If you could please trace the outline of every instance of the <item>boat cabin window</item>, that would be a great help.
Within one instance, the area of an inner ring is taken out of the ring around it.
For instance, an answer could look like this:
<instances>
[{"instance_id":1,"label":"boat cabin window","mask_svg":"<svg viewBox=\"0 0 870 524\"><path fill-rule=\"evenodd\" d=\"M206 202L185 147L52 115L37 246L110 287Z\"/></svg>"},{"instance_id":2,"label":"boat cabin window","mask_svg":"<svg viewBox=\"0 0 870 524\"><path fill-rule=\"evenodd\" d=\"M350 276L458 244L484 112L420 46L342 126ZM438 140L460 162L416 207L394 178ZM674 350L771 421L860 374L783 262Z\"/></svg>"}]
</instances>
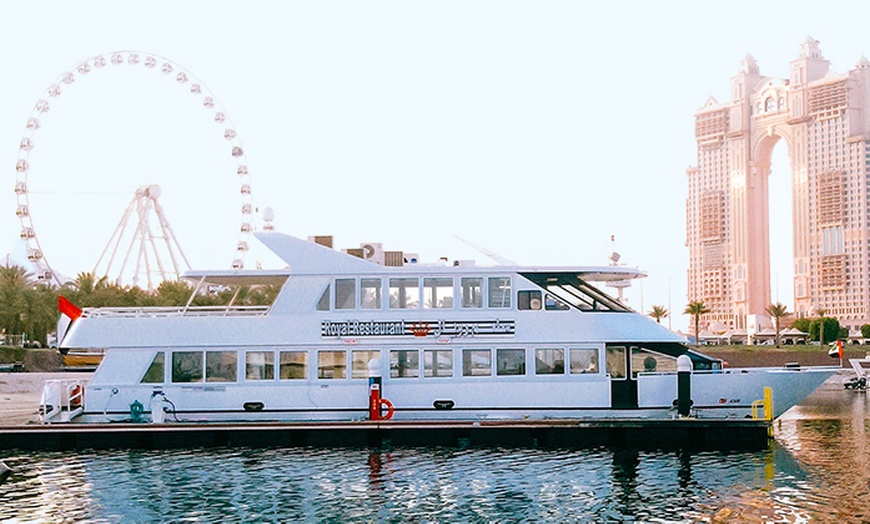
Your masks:
<instances>
[{"instance_id":1,"label":"boat cabin window","mask_svg":"<svg viewBox=\"0 0 870 524\"><path fill-rule=\"evenodd\" d=\"M141 383L163 383L165 379L164 371L164 367L165 356L164 352L158 352L153 359L141 381Z\"/></svg>"},{"instance_id":2,"label":"boat cabin window","mask_svg":"<svg viewBox=\"0 0 870 524\"><path fill-rule=\"evenodd\" d=\"M568 310L571 308L569 306L557 298L552 295L547 293L545 297L545 309L549 311L556 310Z\"/></svg>"},{"instance_id":3,"label":"boat cabin window","mask_svg":"<svg viewBox=\"0 0 870 524\"><path fill-rule=\"evenodd\" d=\"M187 352L172 352L172 382L177 383L182 383L203 382L203 353L200 351L191 351Z\"/></svg>"},{"instance_id":4,"label":"boat cabin window","mask_svg":"<svg viewBox=\"0 0 870 524\"><path fill-rule=\"evenodd\" d=\"M452 350L438 349L440 350L424 350L424 377L451 377L453 374L453 354Z\"/></svg>"},{"instance_id":5,"label":"boat cabin window","mask_svg":"<svg viewBox=\"0 0 870 524\"><path fill-rule=\"evenodd\" d=\"M511 281L510 277L488 277L489 303L489 308L511 308Z\"/></svg>"},{"instance_id":6,"label":"boat cabin window","mask_svg":"<svg viewBox=\"0 0 870 524\"><path fill-rule=\"evenodd\" d=\"M245 376L247 380L274 380L274 352L268 351L250 351L245 353L246 366Z\"/></svg>"},{"instance_id":7,"label":"boat cabin window","mask_svg":"<svg viewBox=\"0 0 870 524\"><path fill-rule=\"evenodd\" d=\"M327 286L318 302L317 309L319 311L329 311L330 307L330 287L328 284Z\"/></svg>"},{"instance_id":8,"label":"boat cabin window","mask_svg":"<svg viewBox=\"0 0 870 524\"><path fill-rule=\"evenodd\" d=\"M569 305L582 311L611 311L628 312L632 310L596 287L582 280L578 274L568 273L522 273L523 276L548 291L553 298L557 299L564 305ZM554 302L553 306L558 309L558 305Z\"/></svg>"},{"instance_id":9,"label":"boat cabin window","mask_svg":"<svg viewBox=\"0 0 870 524\"><path fill-rule=\"evenodd\" d=\"M624 346L607 346L605 356L607 373L614 379L622 379L626 377L626 357L625 359L626 349Z\"/></svg>"},{"instance_id":10,"label":"boat cabin window","mask_svg":"<svg viewBox=\"0 0 870 524\"><path fill-rule=\"evenodd\" d=\"M535 290L519 290L517 298L517 306L519 310L539 310L542 308L541 291Z\"/></svg>"},{"instance_id":11,"label":"boat cabin window","mask_svg":"<svg viewBox=\"0 0 870 524\"><path fill-rule=\"evenodd\" d=\"M323 379L342 379L346 378L346 351L342 350L336 351L320 351L318 354L318 378Z\"/></svg>"},{"instance_id":12,"label":"boat cabin window","mask_svg":"<svg viewBox=\"0 0 870 524\"><path fill-rule=\"evenodd\" d=\"M636 377L639 372L677 372L676 358L670 356L657 353L645 348L635 347L631 347L631 360L632 376Z\"/></svg>"},{"instance_id":13,"label":"boat cabin window","mask_svg":"<svg viewBox=\"0 0 870 524\"><path fill-rule=\"evenodd\" d=\"M490 350L465 349L463 352L463 376L491 376L492 372L491 366L492 364L491 360L492 358Z\"/></svg>"},{"instance_id":14,"label":"boat cabin window","mask_svg":"<svg viewBox=\"0 0 870 524\"><path fill-rule=\"evenodd\" d=\"M375 359L380 359L380 350L353 350L351 354L351 359L352 373L351 378L368 378L369 374L368 369L369 362Z\"/></svg>"},{"instance_id":15,"label":"boat cabin window","mask_svg":"<svg viewBox=\"0 0 870 524\"><path fill-rule=\"evenodd\" d=\"M362 278L360 281L360 309L381 309L382 299L381 278Z\"/></svg>"},{"instance_id":16,"label":"boat cabin window","mask_svg":"<svg viewBox=\"0 0 870 524\"><path fill-rule=\"evenodd\" d=\"M389 281L390 291L389 289L390 297L390 309L415 309L419 308L420 302L419 278L391 278Z\"/></svg>"},{"instance_id":17,"label":"boat cabin window","mask_svg":"<svg viewBox=\"0 0 870 524\"><path fill-rule=\"evenodd\" d=\"M465 277L461 279L461 289L462 297L461 308L483 308L483 279L479 277Z\"/></svg>"},{"instance_id":18,"label":"boat cabin window","mask_svg":"<svg viewBox=\"0 0 870 524\"><path fill-rule=\"evenodd\" d=\"M335 310L348 309L356 309L356 279L335 279Z\"/></svg>"},{"instance_id":19,"label":"boat cabin window","mask_svg":"<svg viewBox=\"0 0 870 524\"><path fill-rule=\"evenodd\" d=\"M237 353L234 351L210 351L206 353L205 378L207 382L236 382L237 378Z\"/></svg>"},{"instance_id":20,"label":"boat cabin window","mask_svg":"<svg viewBox=\"0 0 870 524\"><path fill-rule=\"evenodd\" d=\"M423 301L424 308L453 308L454 300L453 277L441 277L437 278L423 278L424 303Z\"/></svg>"},{"instance_id":21,"label":"boat cabin window","mask_svg":"<svg viewBox=\"0 0 870 524\"><path fill-rule=\"evenodd\" d=\"M305 379L307 376L307 367L308 354L304 351L281 351L279 355L279 376L281 380L294 379Z\"/></svg>"},{"instance_id":22,"label":"boat cabin window","mask_svg":"<svg viewBox=\"0 0 870 524\"><path fill-rule=\"evenodd\" d=\"M500 348L496 350L496 372L498 376L521 375L525 375L525 349L504 349Z\"/></svg>"},{"instance_id":23,"label":"boat cabin window","mask_svg":"<svg viewBox=\"0 0 870 524\"><path fill-rule=\"evenodd\" d=\"M570 374L599 373L599 364L598 349L594 348L569 348L570 360Z\"/></svg>"},{"instance_id":24,"label":"boat cabin window","mask_svg":"<svg viewBox=\"0 0 870 524\"><path fill-rule=\"evenodd\" d=\"M541 348L535 350L535 375L564 374L565 370L565 357L563 349L549 349Z\"/></svg>"},{"instance_id":25,"label":"boat cabin window","mask_svg":"<svg viewBox=\"0 0 870 524\"><path fill-rule=\"evenodd\" d=\"M419 354L417 350L394 350L390 352L390 374L391 378L419 378Z\"/></svg>"}]
</instances>

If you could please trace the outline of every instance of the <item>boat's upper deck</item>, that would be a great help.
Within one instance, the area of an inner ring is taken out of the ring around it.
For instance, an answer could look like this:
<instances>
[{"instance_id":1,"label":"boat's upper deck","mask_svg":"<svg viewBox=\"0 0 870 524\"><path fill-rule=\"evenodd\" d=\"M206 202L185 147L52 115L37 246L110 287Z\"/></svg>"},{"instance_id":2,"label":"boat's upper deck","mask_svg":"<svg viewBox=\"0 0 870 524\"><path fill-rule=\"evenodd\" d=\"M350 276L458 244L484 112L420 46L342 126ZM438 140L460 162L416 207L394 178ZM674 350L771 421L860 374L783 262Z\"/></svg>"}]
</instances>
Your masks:
<instances>
[{"instance_id":1,"label":"boat's upper deck","mask_svg":"<svg viewBox=\"0 0 870 524\"><path fill-rule=\"evenodd\" d=\"M435 344L449 338L482 340L487 337L508 337L521 342L538 340L679 342L683 339L630 308L589 282L619 282L646 276L641 270L624 267L567 267L479 266L469 263L428 265L416 263L393 266L375 263L310 242L275 233L257 235L289 265L281 270L194 271L184 275L201 289L208 286L279 286L271 306L235 306L235 297L225 306L193 307L196 290L186 306L175 308L110 308L88 309L62 339L61 347L140 347L190 345L214 346L247 345L327 344L343 340L346 334L363 333L366 342L413 340L419 343L430 337Z\"/></svg>"},{"instance_id":2,"label":"boat's upper deck","mask_svg":"<svg viewBox=\"0 0 870 524\"><path fill-rule=\"evenodd\" d=\"M190 271L183 277L196 285L191 301L184 307L96 308L85 310L88 317L250 316L265 315L272 311L272 306L237 306L232 303L224 306L191 306L194 296L208 287L276 286L283 289L276 300L275 312L354 311L427 310L527 310L534 309L627 312L631 309L587 282L621 282L646 276L635 268L610 266L600 267L572 267L478 266L468 261L454 263L385 265L369 261L310 242L275 233L257 235L289 264L287 268L278 270L226 270ZM320 290L318 297L311 294L311 289Z\"/></svg>"}]
</instances>

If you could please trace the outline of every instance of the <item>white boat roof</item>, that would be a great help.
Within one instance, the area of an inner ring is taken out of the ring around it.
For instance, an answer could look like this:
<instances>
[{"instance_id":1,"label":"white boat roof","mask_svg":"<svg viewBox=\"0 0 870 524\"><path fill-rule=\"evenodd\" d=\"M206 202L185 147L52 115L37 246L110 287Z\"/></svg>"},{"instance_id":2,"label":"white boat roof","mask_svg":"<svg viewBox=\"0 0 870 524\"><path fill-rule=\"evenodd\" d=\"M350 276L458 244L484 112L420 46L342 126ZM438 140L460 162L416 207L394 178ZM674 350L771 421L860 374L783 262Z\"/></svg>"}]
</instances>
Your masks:
<instances>
[{"instance_id":1,"label":"white boat roof","mask_svg":"<svg viewBox=\"0 0 870 524\"><path fill-rule=\"evenodd\" d=\"M233 271L188 272L184 278L190 278L194 275L206 276L206 280L210 282L218 278L232 278L236 275L251 276L269 274L275 278L293 275L344 275L412 272L439 273L481 273L490 274L494 271L521 273L558 273L575 274L588 281L603 282L615 282L647 277L646 273L638 269L624 266L517 266L503 265L497 266L408 264L404 266L383 266L312 242L276 232L259 232L254 235L284 261L289 265L288 269L270 272L266 270L246 271L241 270Z\"/></svg>"}]
</instances>

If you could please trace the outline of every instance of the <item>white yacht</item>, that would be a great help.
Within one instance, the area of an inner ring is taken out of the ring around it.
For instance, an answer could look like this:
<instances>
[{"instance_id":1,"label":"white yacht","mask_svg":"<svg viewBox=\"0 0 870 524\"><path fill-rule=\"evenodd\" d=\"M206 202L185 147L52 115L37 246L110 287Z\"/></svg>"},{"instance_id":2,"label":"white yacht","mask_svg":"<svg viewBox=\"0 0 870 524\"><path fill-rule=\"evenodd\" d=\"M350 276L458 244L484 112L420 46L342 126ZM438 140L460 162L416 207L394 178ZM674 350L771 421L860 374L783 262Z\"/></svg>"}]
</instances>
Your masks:
<instances>
[{"instance_id":1,"label":"white yacht","mask_svg":"<svg viewBox=\"0 0 870 524\"><path fill-rule=\"evenodd\" d=\"M769 416L778 416L818 387L836 369L799 367L723 369L720 361L689 349L682 338L601 291L592 282L624 281L645 276L642 271L624 267L562 267L478 266L468 261L427 265L402 252L384 252L378 244L344 252L320 244L269 231L256 236L287 263L288 269L188 272L199 294L204 286L281 286L274 303L263 307L98 308L61 315L73 322L60 334L60 349L104 350L105 356L88 384L49 383L43 397L43 419L94 422L137 420L172 423L194 421L349 421L390 418L397 421L592 419L671 419L682 416L712 419L758 417L758 402L773 391ZM678 410L678 375L688 376L689 392Z\"/></svg>"}]
</instances>

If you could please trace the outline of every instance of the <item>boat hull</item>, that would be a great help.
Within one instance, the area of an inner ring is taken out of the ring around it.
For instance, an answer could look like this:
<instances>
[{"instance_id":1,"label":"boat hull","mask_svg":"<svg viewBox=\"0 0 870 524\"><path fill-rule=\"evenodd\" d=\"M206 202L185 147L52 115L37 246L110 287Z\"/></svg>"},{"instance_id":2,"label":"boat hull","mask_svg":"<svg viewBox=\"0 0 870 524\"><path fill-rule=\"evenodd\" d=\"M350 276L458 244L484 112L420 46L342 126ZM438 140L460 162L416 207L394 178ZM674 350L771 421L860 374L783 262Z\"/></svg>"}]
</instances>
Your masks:
<instances>
[{"instance_id":1,"label":"boat hull","mask_svg":"<svg viewBox=\"0 0 870 524\"><path fill-rule=\"evenodd\" d=\"M103 359L104 355L104 351L82 351L72 350L63 356L64 365L68 367L89 367L87 368L97 367Z\"/></svg>"},{"instance_id":2,"label":"boat hull","mask_svg":"<svg viewBox=\"0 0 870 524\"><path fill-rule=\"evenodd\" d=\"M676 419L677 373L653 373L638 376L638 407L614 409L611 403L609 378L605 375L579 379L568 377L560 382L541 382L518 381L498 384L449 380L425 389L399 381L385 380L381 393L394 405L393 421L468 421L553 420ZM113 422L130 420L132 405L139 403L144 420L151 420L161 408L166 422L268 421L301 422L360 421L370 419L368 380L353 380L337 385L306 382L291 384L204 383L118 386L89 384L85 396L84 422ZM696 372L691 375L691 417L701 419L750 419L764 416L759 404L765 397L765 388L771 388L773 403L771 411L776 418L796 404L836 372L836 368L752 368L712 372Z\"/></svg>"}]
</instances>

